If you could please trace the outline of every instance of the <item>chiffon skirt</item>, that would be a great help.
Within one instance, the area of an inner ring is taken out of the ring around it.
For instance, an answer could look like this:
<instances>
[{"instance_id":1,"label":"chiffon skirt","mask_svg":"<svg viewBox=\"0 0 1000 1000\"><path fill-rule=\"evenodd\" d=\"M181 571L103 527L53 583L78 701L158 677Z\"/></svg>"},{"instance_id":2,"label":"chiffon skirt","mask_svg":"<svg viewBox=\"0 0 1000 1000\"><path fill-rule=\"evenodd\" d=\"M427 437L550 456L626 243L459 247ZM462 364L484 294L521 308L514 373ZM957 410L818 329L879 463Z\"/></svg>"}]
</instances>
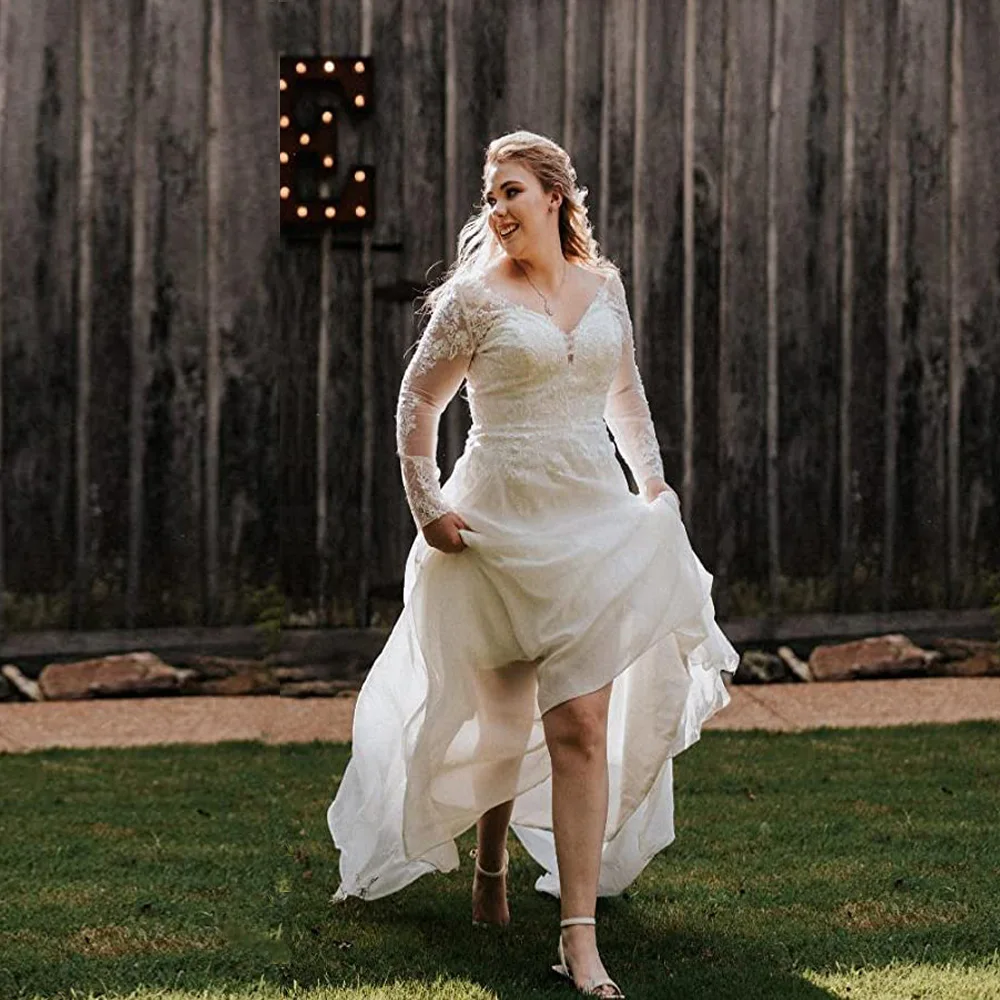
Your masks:
<instances>
[{"instance_id":1,"label":"chiffon skirt","mask_svg":"<svg viewBox=\"0 0 1000 1000\"><path fill-rule=\"evenodd\" d=\"M671 759L698 739L703 722L729 702L721 672L736 670L738 656L714 620L710 577L691 548L674 495L663 494L651 503L629 492L605 430L603 443L592 435L589 448L551 447L540 461L500 464L492 435L473 436L442 491L470 527L460 533L468 548L454 555L432 549L419 532L406 559L403 608L359 695L354 719L352 756L328 815L329 829L341 854L338 896L384 897L430 871L450 871L460 863L454 840L491 807L514 798L512 830L544 871L535 888L558 897L559 883L551 816L551 767L540 718L548 709L613 682L608 723L609 804L598 893L617 895L633 881L652 857L674 839Z\"/></svg>"}]
</instances>

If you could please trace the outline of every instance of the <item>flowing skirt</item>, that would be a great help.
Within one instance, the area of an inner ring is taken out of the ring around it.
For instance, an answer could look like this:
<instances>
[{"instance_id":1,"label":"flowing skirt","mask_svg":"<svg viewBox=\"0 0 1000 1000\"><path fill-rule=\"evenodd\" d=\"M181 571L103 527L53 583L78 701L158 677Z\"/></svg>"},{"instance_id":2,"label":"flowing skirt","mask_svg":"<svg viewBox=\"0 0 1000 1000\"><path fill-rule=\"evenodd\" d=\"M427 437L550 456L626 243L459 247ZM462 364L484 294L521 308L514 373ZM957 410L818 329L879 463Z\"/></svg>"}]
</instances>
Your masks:
<instances>
[{"instance_id":1,"label":"flowing skirt","mask_svg":"<svg viewBox=\"0 0 1000 1000\"><path fill-rule=\"evenodd\" d=\"M442 492L471 528L460 533L468 548L453 555L429 547L418 532L406 561L403 609L359 694L354 721L352 757L328 814L329 829L341 853L339 897L376 898L394 892L427 872L454 870L460 862L454 840L490 808L514 798L512 830L544 871L535 888L558 897L559 883L551 816L551 767L540 717L550 708L613 683L608 722L609 805L598 894L617 895L631 883L654 855L674 840L671 759L699 739L702 723L730 701L721 673L735 671L739 657L715 622L710 577L691 548L674 495L665 493L650 503L629 492L604 428L583 447L553 447L536 461L498 462L505 450L489 435L472 436Z\"/></svg>"}]
</instances>

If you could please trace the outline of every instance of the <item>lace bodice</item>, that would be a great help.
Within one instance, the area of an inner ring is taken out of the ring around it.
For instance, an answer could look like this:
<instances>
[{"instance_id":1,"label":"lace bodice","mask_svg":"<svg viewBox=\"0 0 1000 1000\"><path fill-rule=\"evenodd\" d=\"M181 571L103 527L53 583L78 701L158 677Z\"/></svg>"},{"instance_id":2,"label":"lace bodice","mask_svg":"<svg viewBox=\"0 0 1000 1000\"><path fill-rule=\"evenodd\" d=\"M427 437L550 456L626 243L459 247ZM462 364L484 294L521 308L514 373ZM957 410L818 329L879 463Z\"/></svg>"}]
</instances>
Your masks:
<instances>
[{"instance_id":1,"label":"lace bodice","mask_svg":"<svg viewBox=\"0 0 1000 1000\"><path fill-rule=\"evenodd\" d=\"M551 440L570 437L577 431L605 421L639 485L664 476L661 456L635 357L632 327L622 282L616 273L607 278L572 331L563 331L545 314L505 298L476 276L452 280L431 316L402 379L396 414L397 447L408 502L418 529L450 510L441 492L436 457L439 416L465 380L473 433L509 439L508 451L543 454Z\"/></svg>"}]
</instances>

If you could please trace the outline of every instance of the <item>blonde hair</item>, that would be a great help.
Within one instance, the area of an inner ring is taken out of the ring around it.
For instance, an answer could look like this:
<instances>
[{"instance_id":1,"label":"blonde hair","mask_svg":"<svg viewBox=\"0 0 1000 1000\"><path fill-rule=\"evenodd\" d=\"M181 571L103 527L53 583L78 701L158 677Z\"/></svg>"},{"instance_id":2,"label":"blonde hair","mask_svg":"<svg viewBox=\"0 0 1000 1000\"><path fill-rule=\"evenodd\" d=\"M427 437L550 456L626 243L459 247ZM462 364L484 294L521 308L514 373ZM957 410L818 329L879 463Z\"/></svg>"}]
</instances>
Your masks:
<instances>
[{"instance_id":1,"label":"blonde hair","mask_svg":"<svg viewBox=\"0 0 1000 1000\"><path fill-rule=\"evenodd\" d=\"M569 156L563 148L547 137L527 131L519 130L494 139L487 148L483 170L483 180L492 166L513 161L523 164L538 180L546 194L556 189L562 196L559 211L559 236L564 259L593 271L617 273L617 268L602 255L593 234L585 202L587 190L577 186L577 175ZM491 262L502 256L503 251L489 226L490 207L484 200L481 208L467 220L459 233L455 260L442 281L425 296L420 311L430 313L452 282L467 275L484 272Z\"/></svg>"}]
</instances>

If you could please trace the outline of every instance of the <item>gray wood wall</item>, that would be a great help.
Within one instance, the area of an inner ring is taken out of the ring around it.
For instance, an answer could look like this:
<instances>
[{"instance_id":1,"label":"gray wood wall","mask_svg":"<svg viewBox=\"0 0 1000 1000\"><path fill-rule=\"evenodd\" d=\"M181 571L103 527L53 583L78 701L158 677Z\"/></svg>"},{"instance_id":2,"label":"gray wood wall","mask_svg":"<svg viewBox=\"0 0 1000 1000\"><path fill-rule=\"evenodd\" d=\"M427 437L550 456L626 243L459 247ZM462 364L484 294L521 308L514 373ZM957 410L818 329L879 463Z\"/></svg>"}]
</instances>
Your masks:
<instances>
[{"instance_id":1,"label":"gray wood wall","mask_svg":"<svg viewBox=\"0 0 1000 1000\"><path fill-rule=\"evenodd\" d=\"M681 491L694 544L718 580L718 605L729 613L981 604L1000 586L1000 148L1000 0L166 0L1 0L0 12L0 391L2 402L0 574L6 627L236 622L254 618L268 583L276 583L295 609L334 623L356 622L369 591L398 584L413 530L400 487L392 427L396 388L418 327L398 288L421 284L450 260L456 232L478 200L482 151L492 136L523 126L562 140L574 158L603 247L625 272L643 369L669 476ZM371 53L376 65L375 116L357 132L341 129L342 157L377 164L378 222L362 250L282 240L277 229L277 55ZM445 416L444 471L460 452L468 423L458 404Z\"/></svg>"}]
</instances>

